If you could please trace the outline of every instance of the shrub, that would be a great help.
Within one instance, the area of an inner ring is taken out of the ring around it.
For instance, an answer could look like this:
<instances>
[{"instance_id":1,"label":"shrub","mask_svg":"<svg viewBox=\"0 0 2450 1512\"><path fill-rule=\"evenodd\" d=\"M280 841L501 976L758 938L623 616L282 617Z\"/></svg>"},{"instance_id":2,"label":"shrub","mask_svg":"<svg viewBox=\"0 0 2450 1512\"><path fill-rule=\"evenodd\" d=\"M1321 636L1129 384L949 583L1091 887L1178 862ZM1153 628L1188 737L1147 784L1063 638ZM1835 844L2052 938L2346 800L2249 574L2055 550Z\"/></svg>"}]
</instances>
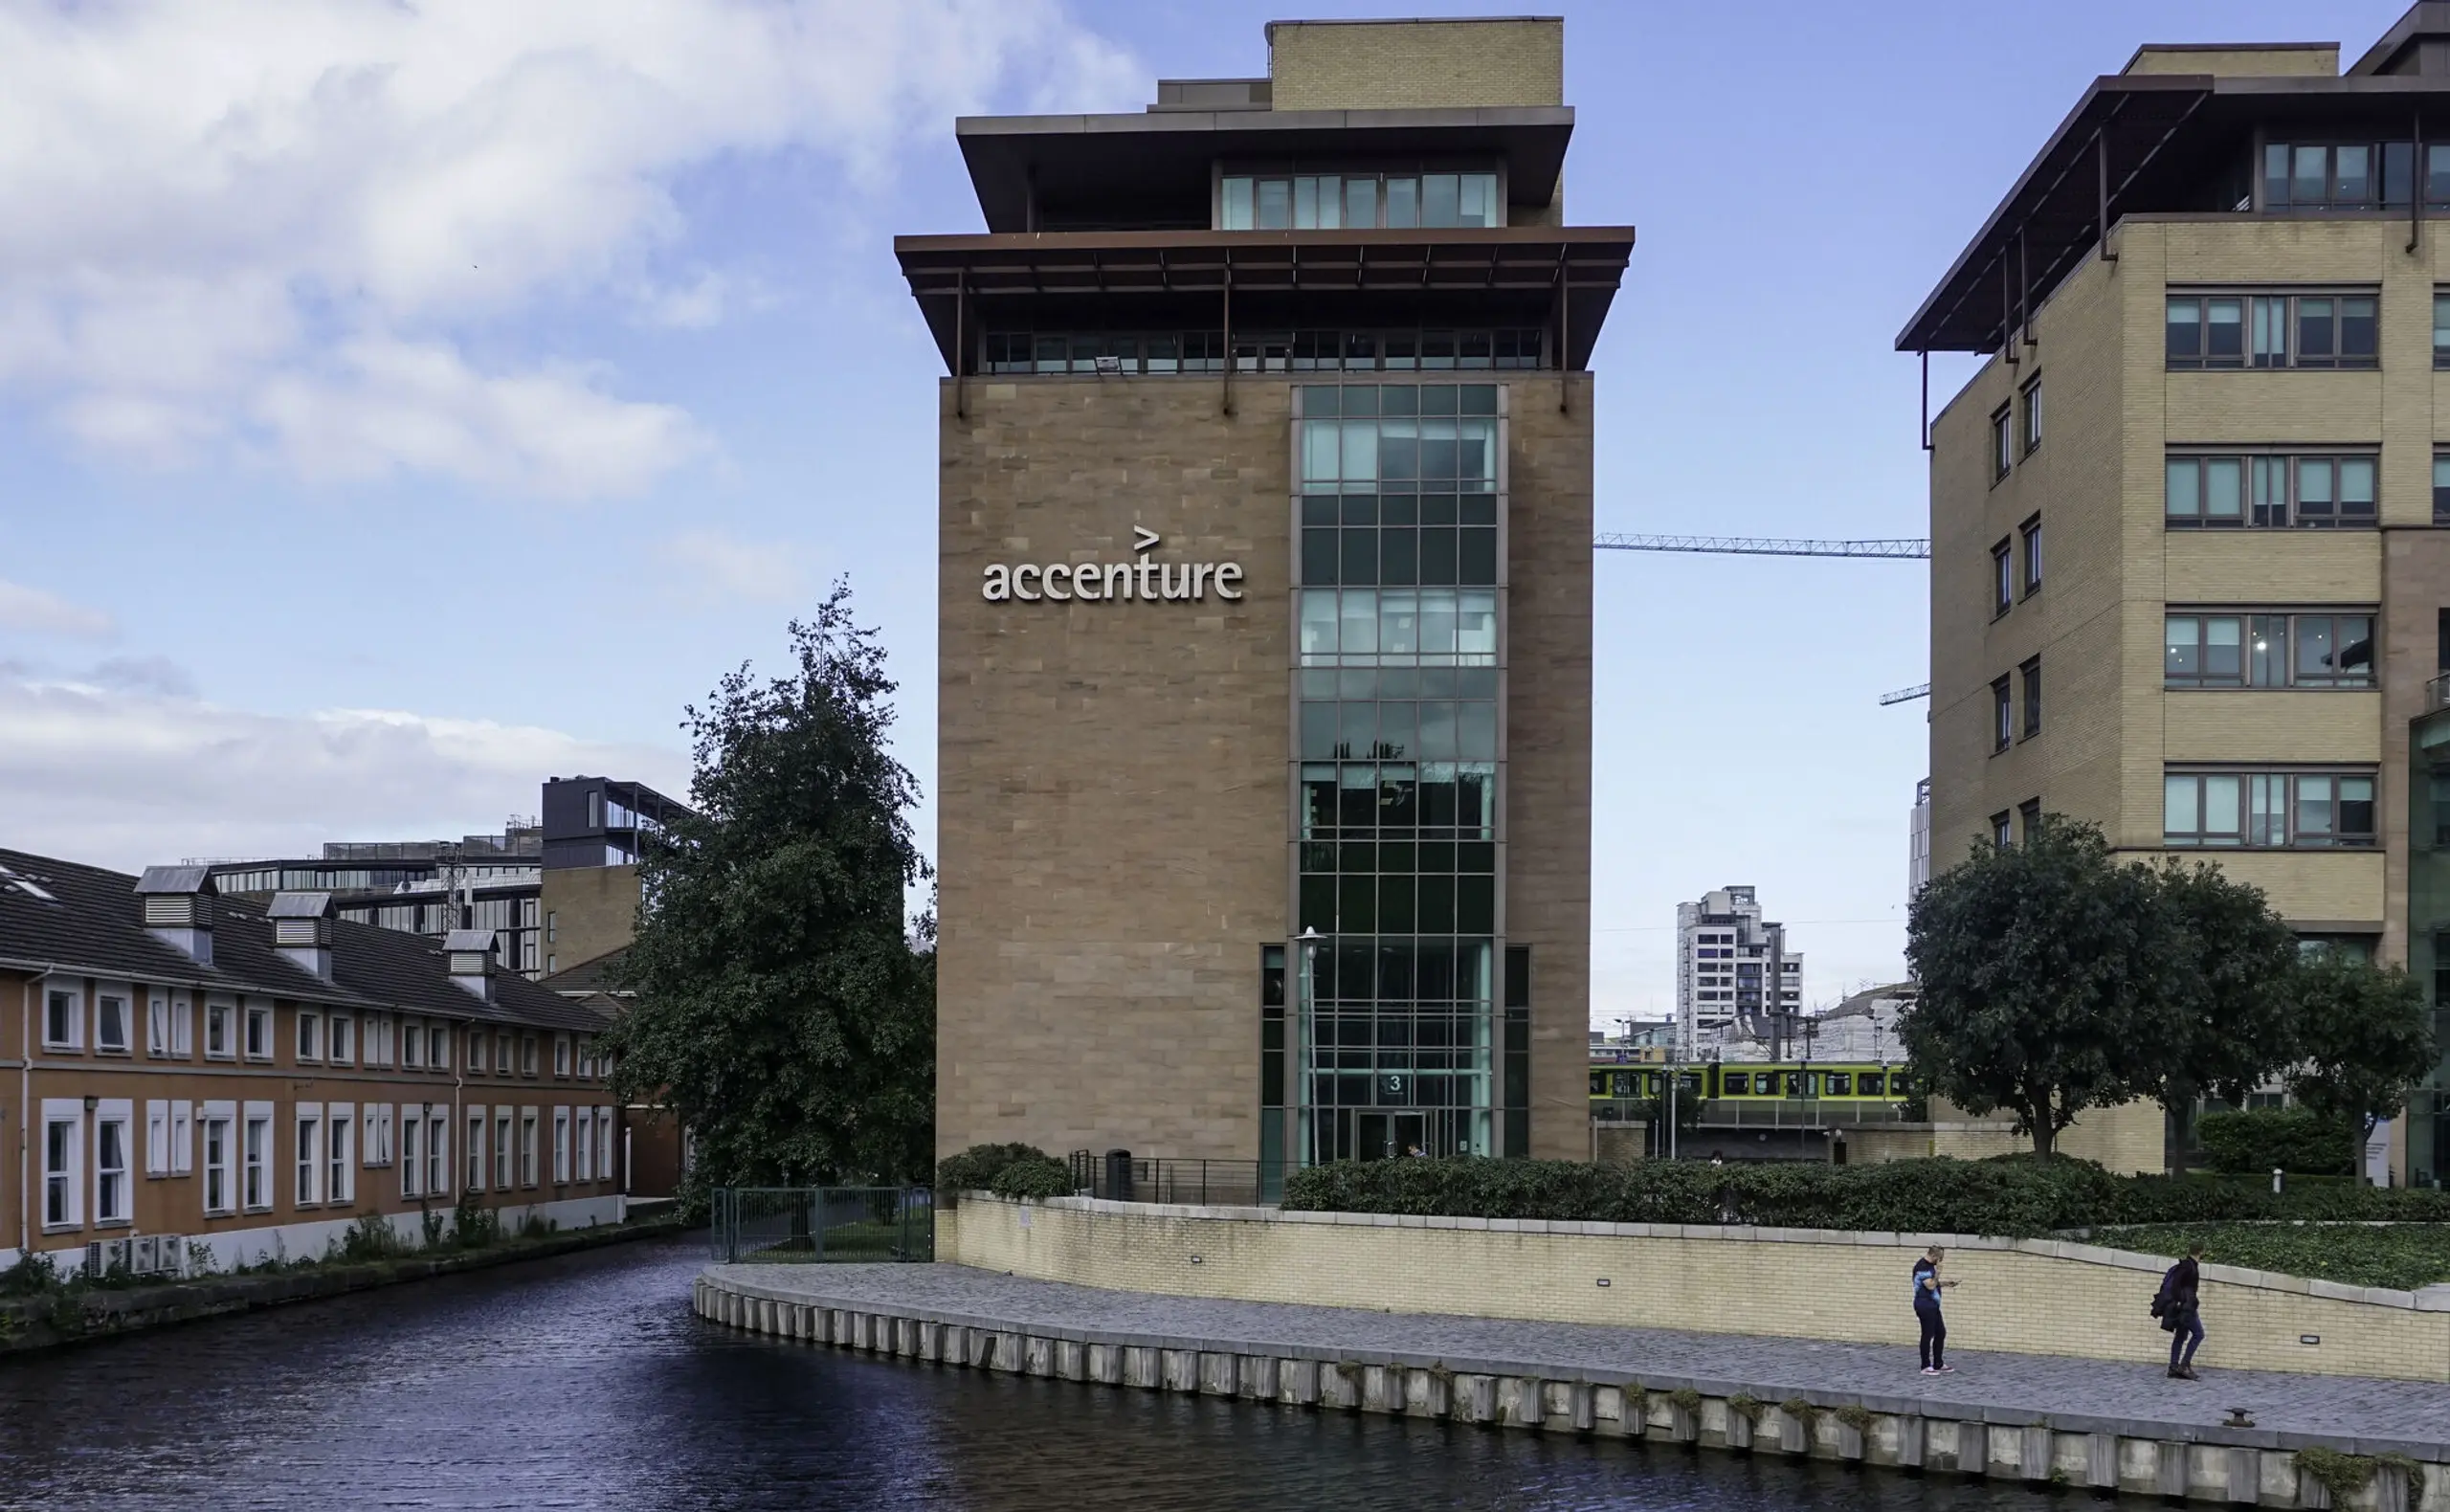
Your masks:
<instances>
[{"instance_id":1,"label":"shrub","mask_svg":"<svg viewBox=\"0 0 2450 1512\"><path fill-rule=\"evenodd\" d=\"M1666 1224L1734 1224L1835 1230L2031 1236L2063 1229L2112 1225L2296 1219L2314 1221L2450 1221L2450 1190L2308 1186L2277 1197L2258 1187L2155 1176L2119 1177L2091 1163L2063 1157L2017 1156L1972 1162L1940 1158L1849 1167L1799 1163L1708 1166L1694 1162L1644 1162L1626 1166L1469 1158L1350 1162L1301 1168L1287 1176L1282 1205L1286 1210Z\"/></svg>"},{"instance_id":2,"label":"shrub","mask_svg":"<svg viewBox=\"0 0 2450 1512\"><path fill-rule=\"evenodd\" d=\"M1043 1199L1073 1194L1074 1185L1069 1165L1047 1158L1013 1162L997 1171L987 1189L997 1196L1015 1200Z\"/></svg>"},{"instance_id":3,"label":"shrub","mask_svg":"<svg viewBox=\"0 0 2450 1512\"><path fill-rule=\"evenodd\" d=\"M935 1191L949 1202L962 1190L991 1190L997 1175L1011 1166L1024 1162L1061 1164L1057 1158L1033 1145L1022 1144L981 1144L941 1161L938 1166Z\"/></svg>"},{"instance_id":4,"label":"shrub","mask_svg":"<svg viewBox=\"0 0 2450 1512\"><path fill-rule=\"evenodd\" d=\"M341 1238L340 1258L350 1261L371 1261L396 1258L411 1253L412 1247L381 1213L361 1213Z\"/></svg>"},{"instance_id":5,"label":"shrub","mask_svg":"<svg viewBox=\"0 0 2450 1512\"><path fill-rule=\"evenodd\" d=\"M2356 1131L2342 1122L2300 1108L2211 1112L2197 1122L2197 1138L2211 1165L2220 1171L2265 1173L2276 1167L2291 1172L2310 1174L2346 1174L2352 1171L2358 1141Z\"/></svg>"}]
</instances>

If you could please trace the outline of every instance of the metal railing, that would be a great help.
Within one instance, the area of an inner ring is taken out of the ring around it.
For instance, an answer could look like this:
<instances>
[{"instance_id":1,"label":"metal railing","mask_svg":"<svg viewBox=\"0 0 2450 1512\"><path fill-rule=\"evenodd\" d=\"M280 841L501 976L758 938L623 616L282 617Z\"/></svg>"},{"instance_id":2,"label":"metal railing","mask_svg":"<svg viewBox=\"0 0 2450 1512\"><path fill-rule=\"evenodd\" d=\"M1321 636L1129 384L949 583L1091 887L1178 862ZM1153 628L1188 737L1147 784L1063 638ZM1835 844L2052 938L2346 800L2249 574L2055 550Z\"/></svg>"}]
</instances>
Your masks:
<instances>
[{"instance_id":1,"label":"metal railing","mask_svg":"<svg viewBox=\"0 0 2450 1512\"><path fill-rule=\"evenodd\" d=\"M1098 1153L1080 1149L1069 1157L1076 1190L1094 1197L1154 1204L1245 1206L1274 1205L1281 1199L1283 1171L1257 1160L1139 1158L1118 1158L1122 1152Z\"/></svg>"},{"instance_id":2,"label":"metal railing","mask_svg":"<svg viewBox=\"0 0 2450 1512\"><path fill-rule=\"evenodd\" d=\"M932 1190L910 1187L846 1187L838 1188L720 1188L712 1192L711 1220L713 1256L719 1263L869 1262L927 1262L934 1258L934 1213Z\"/></svg>"}]
</instances>

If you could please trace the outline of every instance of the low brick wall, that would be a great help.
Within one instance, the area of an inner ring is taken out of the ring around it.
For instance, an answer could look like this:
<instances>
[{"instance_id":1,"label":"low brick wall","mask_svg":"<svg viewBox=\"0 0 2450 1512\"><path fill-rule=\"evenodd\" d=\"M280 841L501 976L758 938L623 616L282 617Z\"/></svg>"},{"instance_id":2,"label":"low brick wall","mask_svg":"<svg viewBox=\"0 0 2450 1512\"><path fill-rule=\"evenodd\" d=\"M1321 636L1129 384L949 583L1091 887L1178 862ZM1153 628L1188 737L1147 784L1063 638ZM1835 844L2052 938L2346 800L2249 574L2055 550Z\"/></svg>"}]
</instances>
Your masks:
<instances>
[{"instance_id":1,"label":"low brick wall","mask_svg":"<svg viewBox=\"0 0 2450 1512\"><path fill-rule=\"evenodd\" d=\"M1910 1263L1929 1242L1947 1245L1951 1346L2143 1362L2166 1359L2167 1340L2148 1312L2166 1260L2075 1242L1950 1235L1467 1219L1122 1204L1077 1197L1025 1205L969 1192L938 1235L939 1260L1108 1289L1317 1305L1914 1345ZM2204 1364L2224 1367L2450 1382L2450 1285L2414 1295L2210 1265L2203 1267Z\"/></svg>"}]
</instances>

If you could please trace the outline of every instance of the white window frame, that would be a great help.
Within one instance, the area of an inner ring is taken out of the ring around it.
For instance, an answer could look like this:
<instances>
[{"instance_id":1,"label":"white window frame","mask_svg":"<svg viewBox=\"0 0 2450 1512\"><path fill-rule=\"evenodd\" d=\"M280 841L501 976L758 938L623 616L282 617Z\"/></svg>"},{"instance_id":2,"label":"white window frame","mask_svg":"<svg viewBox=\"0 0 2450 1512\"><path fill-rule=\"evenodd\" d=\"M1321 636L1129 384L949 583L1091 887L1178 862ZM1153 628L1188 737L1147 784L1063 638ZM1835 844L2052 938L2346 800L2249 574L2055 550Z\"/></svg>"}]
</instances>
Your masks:
<instances>
[{"instance_id":1,"label":"white window frame","mask_svg":"<svg viewBox=\"0 0 2450 1512\"><path fill-rule=\"evenodd\" d=\"M450 1071L453 1061L453 1042L457 1034L456 1029L447 1021L431 1019L428 1023L427 1050L429 1070Z\"/></svg>"},{"instance_id":2,"label":"white window frame","mask_svg":"<svg viewBox=\"0 0 2450 1512\"><path fill-rule=\"evenodd\" d=\"M172 1058L190 1058L193 1054L193 995L186 990L173 990L171 994L170 1052Z\"/></svg>"},{"instance_id":3,"label":"white window frame","mask_svg":"<svg viewBox=\"0 0 2450 1512\"><path fill-rule=\"evenodd\" d=\"M575 1109L572 1142L573 1165L573 1179L581 1184L593 1181L593 1110L589 1105Z\"/></svg>"},{"instance_id":4,"label":"white window frame","mask_svg":"<svg viewBox=\"0 0 2450 1512\"><path fill-rule=\"evenodd\" d=\"M534 1190L539 1184L539 1109L533 1105L521 1108L521 1187Z\"/></svg>"},{"instance_id":5,"label":"white window frame","mask_svg":"<svg viewBox=\"0 0 2450 1512\"><path fill-rule=\"evenodd\" d=\"M93 1214L95 1226L123 1227L133 1222L134 1110L131 1099L102 1099L97 1104L94 1124ZM115 1142L117 1165L104 1165ZM115 1140L104 1131L116 1129Z\"/></svg>"},{"instance_id":6,"label":"white window frame","mask_svg":"<svg viewBox=\"0 0 2450 1512\"><path fill-rule=\"evenodd\" d=\"M338 1066L346 1066L355 1058L354 1020L350 1014L334 1012L330 1016L326 1029L327 1052L327 1063Z\"/></svg>"},{"instance_id":7,"label":"white window frame","mask_svg":"<svg viewBox=\"0 0 2450 1512\"><path fill-rule=\"evenodd\" d=\"M571 1178L571 1153L570 1145L571 1125L570 1109L565 1105L554 1108L554 1185L567 1185Z\"/></svg>"},{"instance_id":8,"label":"white window frame","mask_svg":"<svg viewBox=\"0 0 2450 1512\"><path fill-rule=\"evenodd\" d=\"M507 1106L495 1109L493 1190L506 1192L514 1190L516 1185L515 1147L515 1111Z\"/></svg>"},{"instance_id":9,"label":"white window frame","mask_svg":"<svg viewBox=\"0 0 2450 1512\"><path fill-rule=\"evenodd\" d=\"M174 1176L190 1176L194 1169L194 1122L193 1105L190 1101L179 1101L170 1104L170 1174Z\"/></svg>"},{"instance_id":10,"label":"white window frame","mask_svg":"<svg viewBox=\"0 0 2450 1512\"><path fill-rule=\"evenodd\" d=\"M203 1148L204 1182L202 1188L203 1212L209 1216L228 1215L236 1212L237 1183L236 1179L237 1108L234 1101L205 1101L199 1123ZM215 1162L213 1147L216 1129L220 1136L220 1159ZM220 1202L213 1201L217 1185Z\"/></svg>"},{"instance_id":11,"label":"white window frame","mask_svg":"<svg viewBox=\"0 0 2450 1512\"><path fill-rule=\"evenodd\" d=\"M44 1099L40 1110L41 1142L36 1162L43 1180L39 1210L41 1231L52 1234L84 1227L84 1179L85 1112L80 1099ZM55 1130L65 1129L65 1136L55 1142Z\"/></svg>"},{"instance_id":12,"label":"white window frame","mask_svg":"<svg viewBox=\"0 0 2450 1512\"><path fill-rule=\"evenodd\" d=\"M505 1030L497 1032L495 1044L494 1074L501 1076L511 1076L517 1074L513 1045L513 1035Z\"/></svg>"},{"instance_id":13,"label":"white window frame","mask_svg":"<svg viewBox=\"0 0 2450 1512\"><path fill-rule=\"evenodd\" d=\"M240 1190L238 1194L241 1210L252 1212L272 1212L278 1198L271 1174L275 1157L274 1107L270 1101L247 1101L244 1106L239 1131Z\"/></svg>"},{"instance_id":14,"label":"white window frame","mask_svg":"<svg viewBox=\"0 0 2450 1512\"><path fill-rule=\"evenodd\" d=\"M126 985L106 983L98 985L94 992L94 1049L98 1055L128 1056L133 1054L136 1029L134 1021L134 994ZM116 1006L117 1043L110 1042L104 1032L113 1014L112 1008Z\"/></svg>"},{"instance_id":15,"label":"white window frame","mask_svg":"<svg viewBox=\"0 0 2450 1512\"><path fill-rule=\"evenodd\" d=\"M598 1145L597 1179L601 1182L611 1182L616 1179L614 1161L614 1128L612 1106L600 1104L596 1110L596 1123Z\"/></svg>"},{"instance_id":16,"label":"white window frame","mask_svg":"<svg viewBox=\"0 0 2450 1512\"><path fill-rule=\"evenodd\" d=\"M557 1034L554 1037L554 1075L556 1078L568 1079L573 1071L573 1047L571 1036L567 1034Z\"/></svg>"},{"instance_id":17,"label":"white window frame","mask_svg":"<svg viewBox=\"0 0 2450 1512\"><path fill-rule=\"evenodd\" d=\"M424 1026L420 1020L407 1019L401 1023L401 1045L400 1069L423 1069L425 1051Z\"/></svg>"},{"instance_id":18,"label":"white window frame","mask_svg":"<svg viewBox=\"0 0 2450 1512\"><path fill-rule=\"evenodd\" d=\"M79 1051L84 1044L85 989L83 984L62 985L56 980L46 978L43 982L42 1047L46 1050ZM68 1035L61 1037L55 1033L56 1027L65 1028Z\"/></svg>"},{"instance_id":19,"label":"white window frame","mask_svg":"<svg viewBox=\"0 0 2450 1512\"><path fill-rule=\"evenodd\" d=\"M166 1100L148 1100L145 1104L145 1174L149 1178L165 1176L171 1170L169 1115L170 1103Z\"/></svg>"},{"instance_id":20,"label":"white window frame","mask_svg":"<svg viewBox=\"0 0 2450 1512\"><path fill-rule=\"evenodd\" d=\"M153 1058L167 1058L170 1053L170 999L166 991L156 989L146 992L146 1055Z\"/></svg>"},{"instance_id":21,"label":"white window frame","mask_svg":"<svg viewBox=\"0 0 2450 1512\"><path fill-rule=\"evenodd\" d=\"M329 1205L345 1206L354 1203L354 1182L353 1139L356 1126L354 1105L346 1103L331 1103L326 1106L326 1195Z\"/></svg>"},{"instance_id":22,"label":"white window frame","mask_svg":"<svg viewBox=\"0 0 2450 1512\"><path fill-rule=\"evenodd\" d=\"M301 1063L321 1063L323 1059L322 1028L323 1020L322 1013L302 1006L295 1012L295 1059Z\"/></svg>"},{"instance_id":23,"label":"white window frame","mask_svg":"<svg viewBox=\"0 0 2450 1512\"><path fill-rule=\"evenodd\" d=\"M470 1105L466 1111L466 1135L465 1155L468 1163L464 1190L468 1192L481 1192L486 1189L487 1164L486 1145L487 1114L484 1105Z\"/></svg>"},{"instance_id":24,"label":"white window frame","mask_svg":"<svg viewBox=\"0 0 2450 1512\"><path fill-rule=\"evenodd\" d=\"M400 1112L400 1153L399 1167L401 1195L405 1198L415 1198L423 1194L420 1185L423 1160L423 1115L404 1105Z\"/></svg>"},{"instance_id":25,"label":"white window frame","mask_svg":"<svg viewBox=\"0 0 2450 1512\"><path fill-rule=\"evenodd\" d=\"M296 1133L294 1170L295 1176L294 1206L301 1208L322 1205L323 1185L323 1107L316 1103L299 1103L295 1107L291 1121Z\"/></svg>"},{"instance_id":26,"label":"white window frame","mask_svg":"<svg viewBox=\"0 0 2450 1512\"><path fill-rule=\"evenodd\" d=\"M237 1057L236 1003L233 999L217 995L209 995L206 1000L204 1056L207 1060L234 1060ZM219 1050L214 1048L216 1036L221 1044Z\"/></svg>"},{"instance_id":27,"label":"white window frame","mask_svg":"<svg viewBox=\"0 0 2450 1512\"><path fill-rule=\"evenodd\" d=\"M276 1027L272 1005L242 997L239 1016L240 1037L239 1051L242 1058L252 1062L268 1063L274 1060L277 1053ZM259 1025L261 1030L260 1036L256 1032ZM260 1052L255 1047L260 1043Z\"/></svg>"}]
</instances>

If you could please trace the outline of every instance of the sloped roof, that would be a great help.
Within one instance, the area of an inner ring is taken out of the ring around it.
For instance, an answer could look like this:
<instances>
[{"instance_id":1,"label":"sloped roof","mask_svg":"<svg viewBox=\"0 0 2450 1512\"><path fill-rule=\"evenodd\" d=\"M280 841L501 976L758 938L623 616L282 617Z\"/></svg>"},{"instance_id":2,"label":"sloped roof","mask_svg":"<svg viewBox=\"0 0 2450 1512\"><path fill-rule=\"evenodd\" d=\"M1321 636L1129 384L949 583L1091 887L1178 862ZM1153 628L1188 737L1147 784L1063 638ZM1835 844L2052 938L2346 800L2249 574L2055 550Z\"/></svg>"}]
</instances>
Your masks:
<instances>
[{"instance_id":1,"label":"sloped roof","mask_svg":"<svg viewBox=\"0 0 2450 1512\"><path fill-rule=\"evenodd\" d=\"M498 966L489 966L492 1000L482 1000L451 979L440 945L427 938L346 921L333 921L333 980L326 982L274 949L271 919L262 903L231 897L211 900L214 960L209 965L194 960L146 931L134 876L0 848L0 864L52 896L41 900L19 888L0 889L0 964L289 998L345 1007L407 1012L590 1033L605 1027L607 1014L568 999Z\"/></svg>"},{"instance_id":2,"label":"sloped roof","mask_svg":"<svg viewBox=\"0 0 2450 1512\"><path fill-rule=\"evenodd\" d=\"M628 946L624 945L545 977L539 985L557 992L572 995L609 993L613 990L612 981L614 970L625 958Z\"/></svg>"}]
</instances>

